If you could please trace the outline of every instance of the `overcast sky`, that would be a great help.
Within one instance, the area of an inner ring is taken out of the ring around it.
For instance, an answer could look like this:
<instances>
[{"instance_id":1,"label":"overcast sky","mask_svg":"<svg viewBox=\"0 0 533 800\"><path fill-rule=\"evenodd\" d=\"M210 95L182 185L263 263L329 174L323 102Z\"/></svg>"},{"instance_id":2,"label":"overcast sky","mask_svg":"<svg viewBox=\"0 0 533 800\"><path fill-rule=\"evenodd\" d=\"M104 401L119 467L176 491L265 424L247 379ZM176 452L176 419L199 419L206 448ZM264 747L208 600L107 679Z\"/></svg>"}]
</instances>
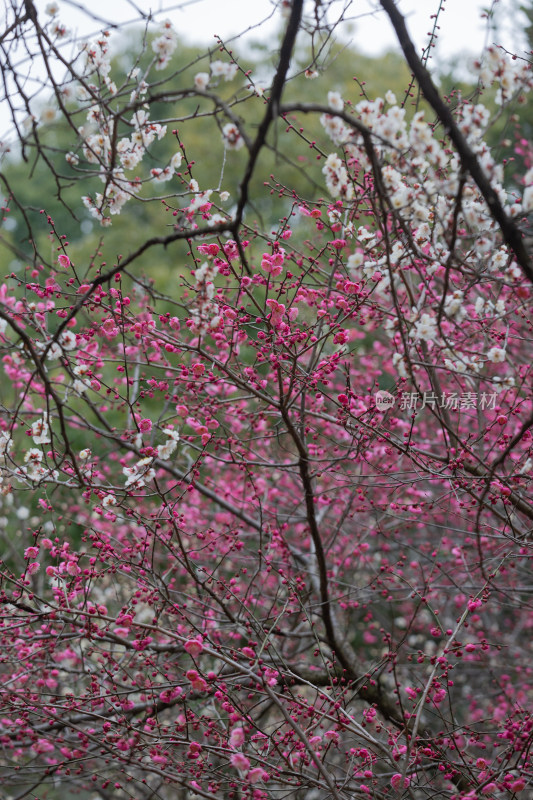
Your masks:
<instances>
[{"instance_id":1,"label":"overcast sky","mask_svg":"<svg viewBox=\"0 0 533 800\"><path fill-rule=\"evenodd\" d=\"M89 0L80 4L105 20L127 21L135 17L134 9L135 5L145 13L151 10L157 14L166 8L165 14L172 19L179 32L194 41L211 43L215 34L226 37L244 30L271 16L271 20L260 29L262 39L279 25L279 12L273 13L273 0L186 0L180 4L153 0ZM424 45L433 22L432 18L441 4L445 8L439 19L440 28L438 56L448 58L469 53L478 54L487 38L487 22L481 19L481 7L494 6L500 18L501 26L497 36L498 41L510 49L519 45L520 26L516 21L516 0L445 0L400 0L400 8L407 17L409 29L419 49ZM353 20L353 44L357 48L371 54L377 54L396 44L390 24L382 12L372 13L380 3L376 0L333 0L329 20L333 21L335 13L339 13L343 7L347 7L346 17ZM86 18L65 0L58 0L61 20L81 34L88 34ZM37 7L43 10L50 0L38 0ZM313 0L308 0L308 8L313 8Z\"/></svg>"}]
</instances>

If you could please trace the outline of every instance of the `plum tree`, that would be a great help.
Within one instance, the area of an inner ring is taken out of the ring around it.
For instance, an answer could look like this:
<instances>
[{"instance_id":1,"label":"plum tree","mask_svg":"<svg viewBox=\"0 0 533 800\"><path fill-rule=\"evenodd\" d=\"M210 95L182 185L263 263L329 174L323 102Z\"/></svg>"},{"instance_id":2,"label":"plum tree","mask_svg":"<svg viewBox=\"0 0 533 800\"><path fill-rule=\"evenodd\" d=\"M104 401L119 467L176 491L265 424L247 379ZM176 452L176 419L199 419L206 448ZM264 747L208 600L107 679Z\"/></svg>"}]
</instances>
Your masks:
<instances>
[{"instance_id":1,"label":"plum tree","mask_svg":"<svg viewBox=\"0 0 533 800\"><path fill-rule=\"evenodd\" d=\"M105 30L69 57L55 3L44 17L29 0L11 6L2 40L4 77L21 155L47 166L60 194L68 184L103 234L91 257L78 257L34 183L35 202L24 203L5 166L4 245L25 264L7 275L0 289L2 537L1 591L0 780L8 797L175 798L339 800L394 797L467 800L526 797L532 786L531 537L532 523L531 262L522 227L533 204L533 169L524 174L520 191L506 189L505 173L486 142L493 115L482 103L455 96L453 109L438 92L393 0L380 1L396 32L414 81L404 96L368 97L355 82L352 97L327 86L326 45L346 21L335 3L280 3L284 29L273 75L264 88L226 43L173 70L178 40L171 20L149 18L135 64L111 66L111 35ZM492 45L476 65L480 90L497 82L500 118L533 87L530 65ZM43 62L52 96L30 95L19 48ZM106 249L107 230L122 214L136 228L118 253ZM323 71L327 89L310 102L299 98L299 87ZM194 130L208 125L212 146L197 170ZM310 63L295 66L296 39L309 45ZM410 106L416 82L433 116ZM13 215L27 231L21 243L9 231ZM161 281L160 253L175 266ZM71 129L53 140L57 116ZM293 183L299 165L309 183Z\"/></svg>"}]
</instances>

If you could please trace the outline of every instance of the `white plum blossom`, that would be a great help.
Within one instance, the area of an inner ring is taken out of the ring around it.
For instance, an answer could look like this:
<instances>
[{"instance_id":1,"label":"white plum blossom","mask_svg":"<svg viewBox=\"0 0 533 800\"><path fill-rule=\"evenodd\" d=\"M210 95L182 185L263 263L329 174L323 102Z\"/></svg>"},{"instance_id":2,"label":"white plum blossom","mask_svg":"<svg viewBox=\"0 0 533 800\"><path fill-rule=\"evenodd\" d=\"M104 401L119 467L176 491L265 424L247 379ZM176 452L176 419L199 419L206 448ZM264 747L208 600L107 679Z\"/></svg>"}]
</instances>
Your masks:
<instances>
[{"instance_id":1,"label":"white plum blossom","mask_svg":"<svg viewBox=\"0 0 533 800\"><path fill-rule=\"evenodd\" d=\"M355 109L362 123L368 128L372 129L375 121L378 119L383 109L384 104L383 99L378 97L374 101L364 100L356 105Z\"/></svg>"},{"instance_id":2,"label":"white plum blossom","mask_svg":"<svg viewBox=\"0 0 533 800\"><path fill-rule=\"evenodd\" d=\"M240 150L244 145L244 140L238 126L234 123L227 123L222 129L222 133L226 146L231 150Z\"/></svg>"},{"instance_id":3,"label":"white plum blossom","mask_svg":"<svg viewBox=\"0 0 533 800\"><path fill-rule=\"evenodd\" d=\"M397 210L403 209L407 205L409 198L409 194L407 188L404 186L399 186L396 190L390 197L392 207Z\"/></svg>"},{"instance_id":4,"label":"white plum blossom","mask_svg":"<svg viewBox=\"0 0 533 800\"><path fill-rule=\"evenodd\" d=\"M173 170L176 171L180 168L182 161L182 153L178 150L172 157L170 161L170 165Z\"/></svg>"},{"instance_id":5,"label":"white plum blossom","mask_svg":"<svg viewBox=\"0 0 533 800\"><path fill-rule=\"evenodd\" d=\"M448 317L452 317L457 321L462 321L466 315L466 310L463 305L464 296L462 291L458 290L455 290L452 295L446 298L444 309Z\"/></svg>"},{"instance_id":6,"label":"white plum blossom","mask_svg":"<svg viewBox=\"0 0 533 800\"><path fill-rule=\"evenodd\" d=\"M352 254L348 257L347 263L347 267L349 271L353 273L355 271L360 267L361 267L364 261L364 257L363 252L359 251Z\"/></svg>"},{"instance_id":7,"label":"white plum blossom","mask_svg":"<svg viewBox=\"0 0 533 800\"><path fill-rule=\"evenodd\" d=\"M517 90L529 91L531 87L531 77L528 73L528 62L523 63L519 60L509 59L504 51L494 46L489 46L484 53L484 61L479 65L478 70L480 81L488 86L497 80L498 88L495 99L497 103L502 104L508 101Z\"/></svg>"},{"instance_id":8,"label":"white plum blossom","mask_svg":"<svg viewBox=\"0 0 533 800\"><path fill-rule=\"evenodd\" d=\"M459 354L453 351L445 350L443 354L444 356L444 366L451 371L461 374L466 374L469 370L478 373L481 366L476 356L471 357L463 353Z\"/></svg>"},{"instance_id":9,"label":"white plum blossom","mask_svg":"<svg viewBox=\"0 0 533 800\"><path fill-rule=\"evenodd\" d=\"M23 470L29 479L34 481L42 478L49 473L49 470L43 465L41 463L43 459L43 451L37 448L30 448L25 454L24 461L28 466Z\"/></svg>"},{"instance_id":10,"label":"white plum blossom","mask_svg":"<svg viewBox=\"0 0 533 800\"><path fill-rule=\"evenodd\" d=\"M399 353L394 353L392 359L392 363L401 378L408 378L407 363L404 357Z\"/></svg>"},{"instance_id":11,"label":"white plum blossom","mask_svg":"<svg viewBox=\"0 0 533 800\"><path fill-rule=\"evenodd\" d=\"M489 266L490 271L500 271L505 269L509 260L508 250L505 247L501 247L496 251L491 260Z\"/></svg>"},{"instance_id":12,"label":"white plum blossom","mask_svg":"<svg viewBox=\"0 0 533 800\"><path fill-rule=\"evenodd\" d=\"M204 72L200 72L195 75L194 80L195 88L201 91L205 91L209 83L210 77L208 73Z\"/></svg>"},{"instance_id":13,"label":"white plum blossom","mask_svg":"<svg viewBox=\"0 0 533 800\"><path fill-rule=\"evenodd\" d=\"M90 383L88 379L84 379L84 376L91 372L90 366L84 364L80 364L73 367L73 373L76 377L73 383L73 389L77 394L82 394L91 388Z\"/></svg>"},{"instance_id":14,"label":"white plum blossom","mask_svg":"<svg viewBox=\"0 0 533 800\"><path fill-rule=\"evenodd\" d=\"M77 346L77 342L76 335L71 331L66 330L61 334L59 338L59 342L63 350L68 351L74 350Z\"/></svg>"},{"instance_id":15,"label":"white plum blossom","mask_svg":"<svg viewBox=\"0 0 533 800\"><path fill-rule=\"evenodd\" d=\"M522 207L523 211L527 213L533 209L533 185L529 185L531 186L527 186L523 193L522 202Z\"/></svg>"},{"instance_id":16,"label":"white plum blossom","mask_svg":"<svg viewBox=\"0 0 533 800\"><path fill-rule=\"evenodd\" d=\"M225 75L226 67L226 63L220 60L214 60L210 65L210 69L214 77L221 77Z\"/></svg>"},{"instance_id":17,"label":"white plum blossom","mask_svg":"<svg viewBox=\"0 0 533 800\"><path fill-rule=\"evenodd\" d=\"M328 114L324 114L320 117L320 121L326 132L335 144L340 145L344 144L350 139L350 130L339 117Z\"/></svg>"},{"instance_id":18,"label":"white plum blossom","mask_svg":"<svg viewBox=\"0 0 533 800\"><path fill-rule=\"evenodd\" d=\"M376 243L375 234L362 225L357 232L357 237L360 242L365 244L367 248L372 248Z\"/></svg>"},{"instance_id":19,"label":"white plum blossom","mask_svg":"<svg viewBox=\"0 0 533 800\"><path fill-rule=\"evenodd\" d=\"M394 190L402 185L402 176L400 172L391 165L388 164L383 167L382 172L382 176L383 182L386 188L390 190Z\"/></svg>"},{"instance_id":20,"label":"white plum blossom","mask_svg":"<svg viewBox=\"0 0 533 800\"><path fill-rule=\"evenodd\" d=\"M108 135L96 134L87 136L82 147L84 158L90 163L96 164L106 160L111 148L111 143Z\"/></svg>"},{"instance_id":21,"label":"white plum blossom","mask_svg":"<svg viewBox=\"0 0 533 800\"><path fill-rule=\"evenodd\" d=\"M176 449L177 445L176 442L169 438L163 445L158 445L157 450L158 458L164 461L169 459Z\"/></svg>"},{"instance_id":22,"label":"white plum blossom","mask_svg":"<svg viewBox=\"0 0 533 800\"><path fill-rule=\"evenodd\" d=\"M166 182L172 179L174 175L174 170L170 167L164 169L158 168L154 168L150 170L151 177L154 183L161 183Z\"/></svg>"},{"instance_id":23,"label":"white plum blossom","mask_svg":"<svg viewBox=\"0 0 533 800\"><path fill-rule=\"evenodd\" d=\"M328 91L328 106L334 111L343 111L344 106L344 102L339 92L333 91Z\"/></svg>"},{"instance_id":24,"label":"white plum blossom","mask_svg":"<svg viewBox=\"0 0 533 800\"><path fill-rule=\"evenodd\" d=\"M58 21L54 22L50 28L50 33L59 39L65 38L70 34L70 30L64 25Z\"/></svg>"},{"instance_id":25,"label":"white plum blossom","mask_svg":"<svg viewBox=\"0 0 533 800\"><path fill-rule=\"evenodd\" d=\"M476 300L474 308L476 314L481 317L482 316L488 317L504 315L506 311L505 300L500 299L494 303L490 300L479 296Z\"/></svg>"},{"instance_id":26,"label":"white plum blossom","mask_svg":"<svg viewBox=\"0 0 533 800\"><path fill-rule=\"evenodd\" d=\"M52 106L47 105L42 108L40 114L40 118L43 123L46 124L53 122L56 118L57 110Z\"/></svg>"},{"instance_id":27,"label":"white plum blossom","mask_svg":"<svg viewBox=\"0 0 533 800\"><path fill-rule=\"evenodd\" d=\"M125 487L131 489L140 489L149 481L155 477L155 471L151 466L153 459L152 457L145 457L137 462L133 467L123 467L123 474L127 476L125 484Z\"/></svg>"},{"instance_id":28,"label":"white plum blossom","mask_svg":"<svg viewBox=\"0 0 533 800\"><path fill-rule=\"evenodd\" d=\"M420 319L416 321L414 329L410 335L417 341L425 341L427 342L436 340L437 332L436 321L430 314L426 313L421 315Z\"/></svg>"},{"instance_id":29,"label":"white plum blossom","mask_svg":"<svg viewBox=\"0 0 533 800\"><path fill-rule=\"evenodd\" d=\"M154 39L152 43L152 49L158 58L155 68L161 70L166 67L172 55L175 51L178 43L177 36L172 24L169 20L165 20L159 27L159 36Z\"/></svg>"},{"instance_id":30,"label":"white plum blossom","mask_svg":"<svg viewBox=\"0 0 533 800\"><path fill-rule=\"evenodd\" d=\"M64 354L60 343L47 341L36 341L34 344L36 351L41 354L46 353L46 360L50 361L58 359ZM74 347L76 346L75 335L70 332L64 332L68 333L68 337L73 336L74 338ZM67 342L69 342L70 338L67 338ZM72 348L64 348L67 349L74 349Z\"/></svg>"},{"instance_id":31,"label":"white plum blossom","mask_svg":"<svg viewBox=\"0 0 533 800\"><path fill-rule=\"evenodd\" d=\"M211 61L210 67L213 77L223 77L227 81L233 80L238 70L238 65L235 63L228 63L220 60Z\"/></svg>"},{"instance_id":32,"label":"white plum blossom","mask_svg":"<svg viewBox=\"0 0 533 800\"><path fill-rule=\"evenodd\" d=\"M516 382L513 376L507 376L501 377L496 375L493 380L494 382L494 387L498 393L504 392L510 389L514 388Z\"/></svg>"},{"instance_id":33,"label":"white plum blossom","mask_svg":"<svg viewBox=\"0 0 533 800\"><path fill-rule=\"evenodd\" d=\"M407 146L407 137L404 120L405 114L405 109L397 106L393 106L385 113L380 116L374 123L374 132L380 137L397 145Z\"/></svg>"},{"instance_id":34,"label":"white plum blossom","mask_svg":"<svg viewBox=\"0 0 533 800\"><path fill-rule=\"evenodd\" d=\"M490 120L490 112L484 105L480 104L474 105L470 103L464 103L461 107L461 118L459 124L461 130L471 145L475 145L478 140L481 139Z\"/></svg>"},{"instance_id":35,"label":"white plum blossom","mask_svg":"<svg viewBox=\"0 0 533 800\"><path fill-rule=\"evenodd\" d=\"M34 462L41 462L43 458L43 453L41 449L35 448L31 448L25 453L24 460L27 463L31 461Z\"/></svg>"},{"instance_id":36,"label":"white plum blossom","mask_svg":"<svg viewBox=\"0 0 533 800\"><path fill-rule=\"evenodd\" d=\"M195 288L198 289L200 288L200 284L209 278L213 277L213 270L212 266L209 262L205 261L199 268L195 270L194 275L196 282Z\"/></svg>"},{"instance_id":37,"label":"white plum blossom","mask_svg":"<svg viewBox=\"0 0 533 800\"><path fill-rule=\"evenodd\" d=\"M31 435L35 444L46 444L51 442L50 432L48 422L44 417L32 423L31 430Z\"/></svg>"},{"instance_id":38,"label":"white plum blossom","mask_svg":"<svg viewBox=\"0 0 533 800\"><path fill-rule=\"evenodd\" d=\"M482 316L486 311L487 306L489 301L487 301L482 297L477 297L474 308L475 312L478 316Z\"/></svg>"},{"instance_id":39,"label":"white plum blossom","mask_svg":"<svg viewBox=\"0 0 533 800\"><path fill-rule=\"evenodd\" d=\"M135 144L128 138L123 138L117 143L116 150L119 155L122 167L128 170L134 169L142 159L144 152L143 148Z\"/></svg>"},{"instance_id":40,"label":"white plum blossom","mask_svg":"<svg viewBox=\"0 0 533 800\"><path fill-rule=\"evenodd\" d=\"M12 448L13 442L10 434L8 431L0 430L0 456L4 456L9 453Z\"/></svg>"},{"instance_id":41,"label":"white plum blossom","mask_svg":"<svg viewBox=\"0 0 533 800\"><path fill-rule=\"evenodd\" d=\"M347 200L353 199L353 186L349 180L347 170L342 161L336 153L331 153L327 158L322 171L326 178L326 185L332 196L336 197L340 196Z\"/></svg>"},{"instance_id":42,"label":"white plum blossom","mask_svg":"<svg viewBox=\"0 0 533 800\"><path fill-rule=\"evenodd\" d=\"M487 359L493 363L501 363L505 361L506 357L506 350L502 348L496 347L491 347L487 353Z\"/></svg>"},{"instance_id":43,"label":"white plum blossom","mask_svg":"<svg viewBox=\"0 0 533 800\"><path fill-rule=\"evenodd\" d=\"M165 443L157 447L158 457L162 460L167 460L175 451L180 437L178 432L173 429L167 428L163 432L169 437Z\"/></svg>"},{"instance_id":44,"label":"white plum blossom","mask_svg":"<svg viewBox=\"0 0 533 800\"><path fill-rule=\"evenodd\" d=\"M111 69L111 64L109 56L109 46L107 40L108 34L104 33L99 39L83 46L83 50L85 55L85 74L89 75L94 72L98 72L99 76L106 80Z\"/></svg>"}]
</instances>

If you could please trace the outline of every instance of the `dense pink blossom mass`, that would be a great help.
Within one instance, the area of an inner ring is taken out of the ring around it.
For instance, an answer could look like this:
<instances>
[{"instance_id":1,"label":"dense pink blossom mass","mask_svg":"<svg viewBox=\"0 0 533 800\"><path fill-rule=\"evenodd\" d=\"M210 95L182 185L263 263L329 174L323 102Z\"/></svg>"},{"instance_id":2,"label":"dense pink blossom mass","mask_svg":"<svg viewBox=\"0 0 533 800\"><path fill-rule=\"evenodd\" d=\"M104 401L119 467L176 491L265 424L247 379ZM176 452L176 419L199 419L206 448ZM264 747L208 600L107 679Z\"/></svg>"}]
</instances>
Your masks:
<instances>
[{"instance_id":1,"label":"dense pink blossom mass","mask_svg":"<svg viewBox=\"0 0 533 800\"><path fill-rule=\"evenodd\" d=\"M492 45L475 66L476 94L441 97L414 51L393 0L382 0L414 77L404 96L368 97L355 82L350 98L333 86L315 91L313 103L296 100L327 67L327 46L338 3L279 2L280 42L268 87L260 86L236 52L220 41L206 56L182 67L178 34L169 20L149 21L133 66L113 57L113 33L103 32L72 54L57 3L38 13L31 2L13 3L3 40L5 81L21 143L3 142L4 242L0 311L1 388L0 453L2 556L0 575L0 782L3 798L110 800L344 800L406 798L413 800L527 800L533 793L532 433L531 262L527 234L533 202L532 147L518 125L533 82L530 64ZM8 176L25 158L45 165L58 198L74 185L76 214L99 230L90 256L73 234L80 226L36 186L30 203ZM20 42L50 67L38 113L21 78ZM512 117L518 127L510 171L490 146L491 124ZM199 122L209 131L208 183L194 156ZM18 239L9 239L10 219L18 220ZM426 103L413 108L419 85ZM14 253L23 269L9 268ZM117 253L115 229L124 237Z\"/></svg>"}]
</instances>

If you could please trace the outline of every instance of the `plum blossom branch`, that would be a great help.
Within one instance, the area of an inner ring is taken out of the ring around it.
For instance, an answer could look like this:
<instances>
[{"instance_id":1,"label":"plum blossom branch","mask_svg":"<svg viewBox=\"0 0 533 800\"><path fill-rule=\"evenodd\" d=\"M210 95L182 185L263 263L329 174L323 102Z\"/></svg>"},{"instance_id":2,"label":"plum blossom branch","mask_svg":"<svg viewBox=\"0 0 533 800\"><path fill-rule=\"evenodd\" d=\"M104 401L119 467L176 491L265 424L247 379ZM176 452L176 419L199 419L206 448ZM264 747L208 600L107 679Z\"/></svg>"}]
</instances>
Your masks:
<instances>
[{"instance_id":1,"label":"plum blossom branch","mask_svg":"<svg viewBox=\"0 0 533 800\"><path fill-rule=\"evenodd\" d=\"M408 33L405 21L393 0L380 0L382 7L386 12L394 28L407 62L418 82L425 98L434 110L456 148L465 171L472 176L487 204L494 219L500 227L505 241L513 251L526 278L533 284L533 270L530 257L525 247L522 233L519 227L506 213L498 197L480 164L476 155L461 132L449 108L442 99L431 78L430 74L418 56Z\"/></svg>"}]
</instances>

